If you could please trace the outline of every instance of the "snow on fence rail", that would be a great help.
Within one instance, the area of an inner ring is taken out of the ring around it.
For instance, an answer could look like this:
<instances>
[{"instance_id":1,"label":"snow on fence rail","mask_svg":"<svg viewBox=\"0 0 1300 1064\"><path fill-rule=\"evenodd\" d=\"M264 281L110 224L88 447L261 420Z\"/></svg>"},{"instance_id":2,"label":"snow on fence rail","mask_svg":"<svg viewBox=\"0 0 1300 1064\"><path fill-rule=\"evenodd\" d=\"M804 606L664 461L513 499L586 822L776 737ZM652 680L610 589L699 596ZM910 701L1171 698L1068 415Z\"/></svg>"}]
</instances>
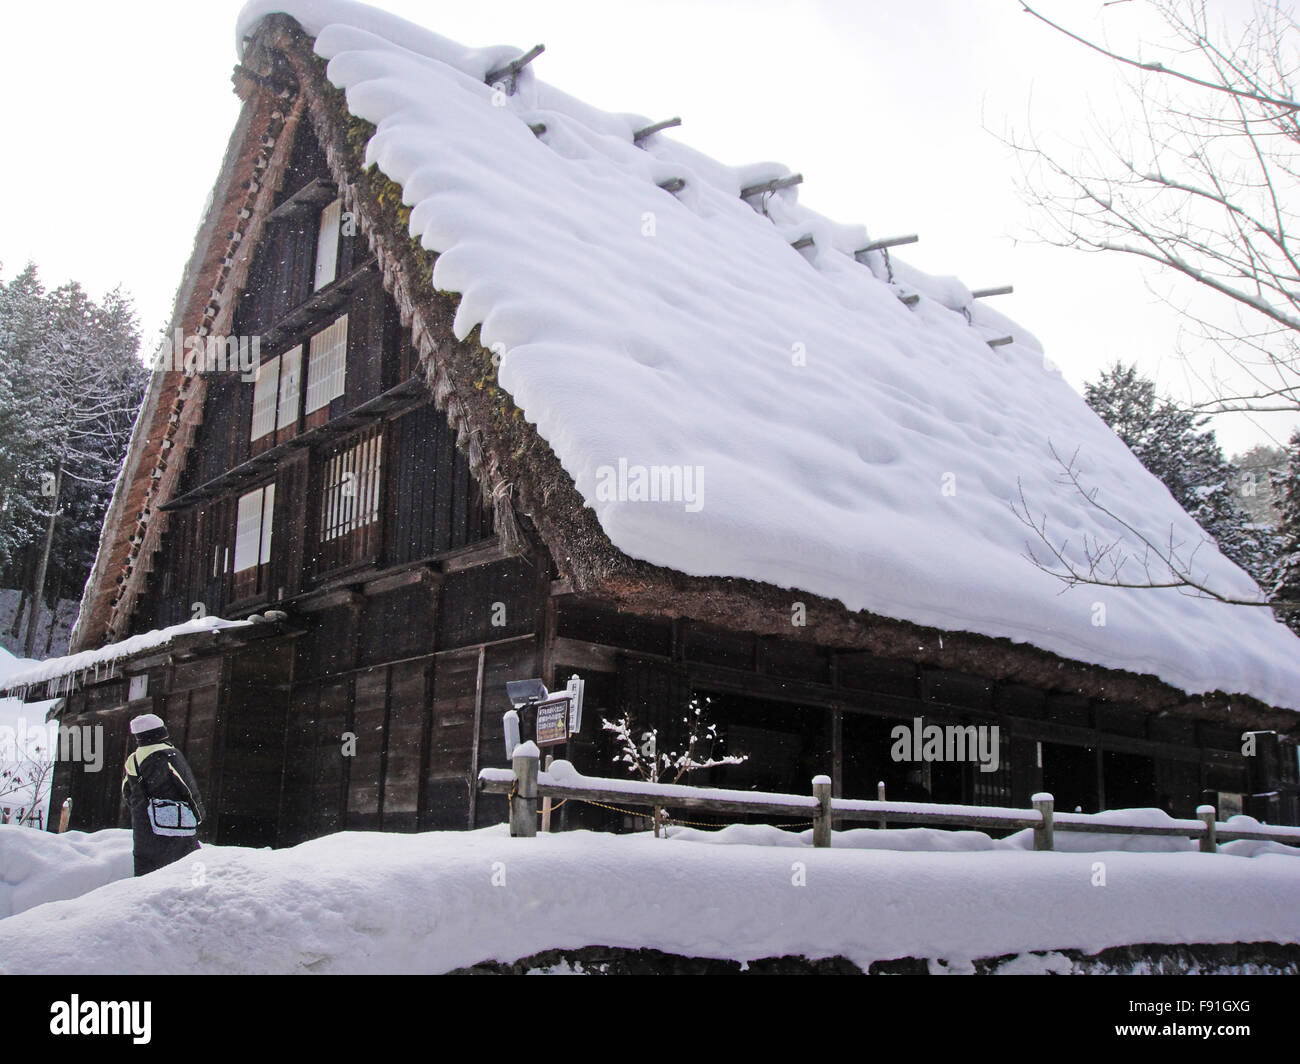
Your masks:
<instances>
[{"instance_id":1,"label":"snow on fence rail","mask_svg":"<svg viewBox=\"0 0 1300 1064\"><path fill-rule=\"evenodd\" d=\"M830 777L814 776L811 795L735 790L585 776L566 760L556 760L547 772L539 772L539 750L531 741L516 748L510 769L488 768L479 771L479 790L509 796L511 836L530 837L537 835L539 798L618 803L645 808L672 808L719 814L812 817L814 846L830 847L833 821L896 822L1010 830L1033 829L1035 850L1053 850L1056 831L1197 838L1202 852L1216 852L1218 843L1237 840L1271 841L1300 847L1300 827L1271 827L1266 831L1235 828L1217 821L1214 806L1198 806L1198 820L1176 819L1165 825L1130 824L1094 814L1056 813L1052 794L1034 794L1033 809L832 798Z\"/></svg>"}]
</instances>

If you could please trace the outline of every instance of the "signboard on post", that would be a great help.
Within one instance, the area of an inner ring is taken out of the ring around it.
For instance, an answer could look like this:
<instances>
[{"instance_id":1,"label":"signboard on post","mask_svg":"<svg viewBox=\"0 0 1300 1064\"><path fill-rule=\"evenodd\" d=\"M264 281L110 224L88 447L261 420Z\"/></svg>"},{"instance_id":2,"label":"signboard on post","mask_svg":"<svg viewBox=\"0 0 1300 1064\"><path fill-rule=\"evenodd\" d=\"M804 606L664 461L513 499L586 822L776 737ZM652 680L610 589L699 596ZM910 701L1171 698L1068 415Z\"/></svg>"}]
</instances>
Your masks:
<instances>
[{"instance_id":1,"label":"signboard on post","mask_svg":"<svg viewBox=\"0 0 1300 1064\"><path fill-rule=\"evenodd\" d=\"M567 742L569 737L568 725L571 699L566 695L536 703L536 742L539 747L559 745Z\"/></svg>"},{"instance_id":2,"label":"signboard on post","mask_svg":"<svg viewBox=\"0 0 1300 1064\"><path fill-rule=\"evenodd\" d=\"M566 687L566 692L571 702L569 718L569 730L571 734L577 734L581 728L583 700L585 682L575 673L569 680Z\"/></svg>"}]
</instances>

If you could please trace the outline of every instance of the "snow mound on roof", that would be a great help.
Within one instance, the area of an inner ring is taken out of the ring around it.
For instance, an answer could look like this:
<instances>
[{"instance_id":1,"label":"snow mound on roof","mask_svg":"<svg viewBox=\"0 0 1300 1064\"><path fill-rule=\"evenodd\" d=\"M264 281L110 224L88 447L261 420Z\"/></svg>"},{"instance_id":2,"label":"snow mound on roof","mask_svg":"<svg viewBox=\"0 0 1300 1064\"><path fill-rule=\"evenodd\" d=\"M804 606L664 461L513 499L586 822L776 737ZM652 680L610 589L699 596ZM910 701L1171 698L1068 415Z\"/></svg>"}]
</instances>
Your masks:
<instances>
[{"instance_id":1,"label":"snow mound on roof","mask_svg":"<svg viewBox=\"0 0 1300 1064\"><path fill-rule=\"evenodd\" d=\"M239 16L240 40L270 11L288 12L305 27L352 113L377 125L365 158L403 187L412 234L438 255L433 285L461 296L454 329L463 338L478 324L483 344L503 353L498 379L554 451L613 544L628 555L693 575L748 578L926 626L1007 638L1086 662L1156 676L1185 691L1247 693L1276 705L1300 709L1300 642L1264 608L1222 605L1169 590L1069 589L1024 557L1030 532L1012 510L1022 487L1032 512L1081 562L1080 543L1133 537L1062 483L1054 452L1077 456L1086 485L1100 487L1099 501L1159 542L1199 543L1205 535L1043 357L1037 341L950 278L932 278L875 252L856 260L867 231L829 221L799 204L795 187L740 200L741 188L790 173L776 163L730 168L659 134L635 146L632 134L647 118L599 112L538 81L527 66L510 97L483 83L484 74L520 53L516 48L470 50L380 11L336 0L255 0ZM1207 543L1195 556L1204 580L1231 598L1259 599L1254 582ZM644 502L639 484L656 467L677 476ZM675 178L686 182L676 195L656 186ZM902 293L921 294L914 308L900 301ZM1126 576L1144 579L1135 560Z\"/></svg>"},{"instance_id":2,"label":"snow mound on roof","mask_svg":"<svg viewBox=\"0 0 1300 1064\"><path fill-rule=\"evenodd\" d=\"M639 835L611 836L578 831L517 840L504 825L472 832L341 833L279 851L206 846L199 855L140 878L111 883L74 901L55 902L0 921L0 973L437 973L487 960L512 961L547 949L605 945L746 961L772 956L845 957L865 968L874 960L911 956L965 960L1033 950L1098 950L1133 943L1300 942L1300 860L1271 854L1248 859L1196 853L1108 853L1106 889L1092 886L1092 854L1022 852L895 852L846 848L791 850L765 845L696 845Z\"/></svg>"}]
</instances>

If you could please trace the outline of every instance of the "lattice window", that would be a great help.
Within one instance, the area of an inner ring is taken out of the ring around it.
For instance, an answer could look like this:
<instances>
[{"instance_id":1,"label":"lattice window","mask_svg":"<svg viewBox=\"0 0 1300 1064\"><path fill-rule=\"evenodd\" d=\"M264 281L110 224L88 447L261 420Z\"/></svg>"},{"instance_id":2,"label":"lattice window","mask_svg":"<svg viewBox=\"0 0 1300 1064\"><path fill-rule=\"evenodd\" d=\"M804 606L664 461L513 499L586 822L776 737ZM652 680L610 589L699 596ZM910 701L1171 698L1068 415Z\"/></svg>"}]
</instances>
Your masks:
<instances>
[{"instance_id":1,"label":"lattice window","mask_svg":"<svg viewBox=\"0 0 1300 1064\"><path fill-rule=\"evenodd\" d=\"M324 329L312 336L309 343L309 359L307 390L304 412L309 414L344 394L346 366L348 316L344 314Z\"/></svg>"},{"instance_id":2,"label":"lattice window","mask_svg":"<svg viewBox=\"0 0 1300 1064\"><path fill-rule=\"evenodd\" d=\"M323 459L320 472L320 510L317 531L318 550L317 571L325 571L370 558L376 554L379 546L383 436L382 425L375 425L351 441L328 452Z\"/></svg>"}]
</instances>

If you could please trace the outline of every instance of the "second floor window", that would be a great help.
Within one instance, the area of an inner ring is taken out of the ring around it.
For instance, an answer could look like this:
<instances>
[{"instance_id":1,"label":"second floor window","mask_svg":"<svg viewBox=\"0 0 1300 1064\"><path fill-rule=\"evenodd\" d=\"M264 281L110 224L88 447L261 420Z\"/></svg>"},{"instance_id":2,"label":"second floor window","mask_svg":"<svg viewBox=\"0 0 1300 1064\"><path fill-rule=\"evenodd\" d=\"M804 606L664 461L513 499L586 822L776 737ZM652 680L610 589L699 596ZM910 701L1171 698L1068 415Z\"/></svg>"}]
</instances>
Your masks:
<instances>
[{"instance_id":1,"label":"second floor window","mask_svg":"<svg viewBox=\"0 0 1300 1064\"><path fill-rule=\"evenodd\" d=\"M381 523L381 461L384 443L382 427L377 425L365 430L350 442L332 448L322 458L318 476L319 517L317 527L317 547L316 572L322 573L375 557L379 552Z\"/></svg>"},{"instance_id":2,"label":"second floor window","mask_svg":"<svg viewBox=\"0 0 1300 1064\"><path fill-rule=\"evenodd\" d=\"M256 441L275 429L277 417L277 401L279 389L279 377L281 358L277 356L262 363L258 368L254 386L253 409L250 439Z\"/></svg>"},{"instance_id":3,"label":"second floor window","mask_svg":"<svg viewBox=\"0 0 1300 1064\"><path fill-rule=\"evenodd\" d=\"M344 395L348 330L348 315L344 314L310 338L306 396L303 413L308 414L328 405L334 398Z\"/></svg>"},{"instance_id":4,"label":"second floor window","mask_svg":"<svg viewBox=\"0 0 1300 1064\"><path fill-rule=\"evenodd\" d=\"M255 442L270 433L296 424L298 417L302 348L298 346L283 354L266 361L259 366L254 387L253 410L250 439Z\"/></svg>"},{"instance_id":5,"label":"second floor window","mask_svg":"<svg viewBox=\"0 0 1300 1064\"><path fill-rule=\"evenodd\" d=\"M236 531L233 566L234 580L234 597L237 600L266 591L266 577L270 562L275 489L272 483L239 497L236 516Z\"/></svg>"}]
</instances>

